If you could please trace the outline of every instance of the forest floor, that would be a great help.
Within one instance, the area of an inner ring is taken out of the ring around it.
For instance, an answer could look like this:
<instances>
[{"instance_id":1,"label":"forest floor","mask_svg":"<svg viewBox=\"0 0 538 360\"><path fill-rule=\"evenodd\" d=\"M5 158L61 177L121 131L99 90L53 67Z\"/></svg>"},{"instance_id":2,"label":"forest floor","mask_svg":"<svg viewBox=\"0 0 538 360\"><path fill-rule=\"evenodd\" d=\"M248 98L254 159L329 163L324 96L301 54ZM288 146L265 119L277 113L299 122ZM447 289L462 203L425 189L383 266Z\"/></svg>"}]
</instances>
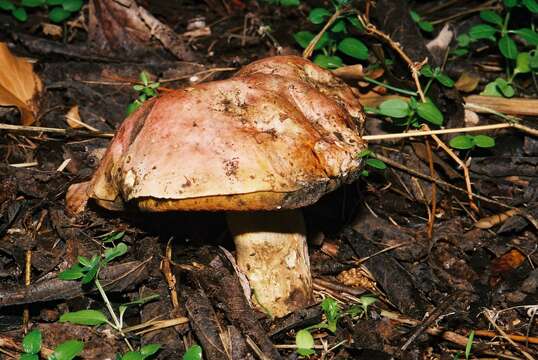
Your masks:
<instances>
[{"instance_id":1,"label":"forest floor","mask_svg":"<svg viewBox=\"0 0 538 360\"><path fill-rule=\"evenodd\" d=\"M506 1L442 0L316 1L265 1L227 0L174 1L92 0L62 18L54 18L55 1L28 1L29 6L10 10L10 1L0 0L0 42L6 43L10 53L30 63L43 88L23 79L8 63L12 57L0 55L0 106L0 154L0 359L30 358L83 359L254 359L454 359L461 358L538 359L537 311L538 307L538 143L536 125L538 117L538 34L534 31L538 6L534 0ZM174 213L112 212L91 203L77 215L65 208L68 186L90 180L114 132L126 116L127 107L154 95L150 90L142 99L143 70L159 95L200 82L229 78L236 69L258 59L276 55L300 55L317 33L322 35L310 59L332 70L360 92L367 116L364 135L380 135L382 139L368 138L370 153L365 155L367 173L302 210L306 220L315 303L277 320L248 306L233 259L234 247L223 213L189 212ZM457 129L482 125L481 131L387 139L388 134L431 129ZM31 96L8 102L18 84L28 85ZM59 280L58 275L66 270L71 269L72 280ZM78 1L58 1L66 9ZM26 8L27 20L19 11Z\"/></svg>"}]
</instances>

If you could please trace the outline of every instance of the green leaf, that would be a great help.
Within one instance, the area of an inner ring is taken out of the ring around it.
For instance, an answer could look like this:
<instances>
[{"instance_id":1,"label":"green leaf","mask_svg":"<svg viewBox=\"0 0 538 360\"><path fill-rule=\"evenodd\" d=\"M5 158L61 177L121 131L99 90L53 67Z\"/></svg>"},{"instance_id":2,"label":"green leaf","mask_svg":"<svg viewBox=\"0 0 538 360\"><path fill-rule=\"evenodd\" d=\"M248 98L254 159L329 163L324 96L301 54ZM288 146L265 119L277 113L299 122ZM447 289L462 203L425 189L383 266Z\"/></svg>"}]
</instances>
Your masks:
<instances>
[{"instance_id":1,"label":"green leaf","mask_svg":"<svg viewBox=\"0 0 538 360\"><path fill-rule=\"evenodd\" d=\"M289 7L294 6L299 6L300 4L300 0L280 0L280 4L283 6Z\"/></svg>"},{"instance_id":2,"label":"green leaf","mask_svg":"<svg viewBox=\"0 0 538 360\"><path fill-rule=\"evenodd\" d=\"M320 24L324 22L331 14L327 9L323 8L315 8L310 11L310 12L308 16L308 19L311 23L316 24Z\"/></svg>"},{"instance_id":3,"label":"green leaf","mask_svg":"<svg viewBox=\"0 0 538 360\"><path fill-rule=\"evenodd\" d=\"M25 9L21 7L20 7L11 11L13 17L17 20L21 22L23 22L27 21L28 17L27 13Z\"/></svg>"},{"instance_id":4,"label":"green leaf","mask_svg":"<svg viewBox=\"0 0 538 360\"><path fill-rule=\"evenodd\" d=\"M490 148L495 146L495 139L489 136L485 135L478 135L474 136L474 144L479 147L484 148Z\"/></svg>"},{"instance_id":5,"label":"green leaf","mask_svg":"<svg viewBox=\"0 0 538 360\"><path fill-rule=\"evenodd\" d=\"M92 263L93 257L92 260L91 260L84 256L78 256L77 260L78 258L79 263L85 267L91 267L92 265Z\"/></svg>"},{"instance_id":6,"label":"green leaf","mask_svg":"<svg viewBox=\"0 0 538 360\"><path fill-rule=\"evenodd\" d=\"M421 30L425 31L426 32L433 32L433 27L432 23L431 23L427 21L419 21L417 24Z\"/></svg>"},{"instance_id":7,"label":"green leaf","mask_svg":"<svg viewBox=\"0 0 538 360\"><path fill-rule=\"evenodd\" d=\"M52 6L62 5L63 4L65 0L46 0L46 4Z\"/></svg>"},{"instance_id":8,"label":"green leaf","mask_svg":"<svg viewBox=\"0 0 538 360\"><path fill-rule=\"evenodd\" d=\"M412 19L415 23L419 22L421 19L420 15L416 12L412 10L409 11L409 12Z\"/></svg>"},{"instance_id":9,"label":"green leaf","mask_svg":"<svg viewBox=\"0 0 538 360\"><path fill-rule=\"evenodd\" d=\"M527 52L521 52L523 53L519 53L516 59L516 67L513 72L517 74L522 73L527 73L531 71L530 62L530 54Z\"/></svg>"},{"instance_id":10,"label":"green leaf","mask_svg":"<svg viewBox=\"0 0 538 360\"><path fill-rule=\"evenodd\" d=\"M356 16L351 16L346 18L353 27L360 31L364 31L364 28L362 24L358 19Z\"/></svg>"},{"instance_id":11,"label":"green leaf","mask_svg":"<svg viewBox=\"0 0 538 360\"><path fill-rule=\"evenodd\" d=\"M499 91L500 91L503 96L509 98L514 96L515 95L515 91L512 85L505 80L501 78L496 78L495 82Z\"/></svg>"},{"instance_id":12,"label":"green leaf","mask_svg":"<svg viewBox=\"0 0 538 360\"><path fill-rule=\"evenodd\" d=\"M451 51L450 50L450 54L457 57L463 56L467 54L468 54L469 50L465 48L458 48Z\"/></svg>"},{"instance_id":13,"label":"green leaf","mask_svg":"<svg viewBox=\"0 0 538 360\"><path fill-rule=\"evenodd\" d=\"M0 0L0 9L3 10L7 11L11 11L15 10L15 5L11 2L7 0Z\"/></svg>"},{"instance_id":14,"label":"green leaf","mask_svg":"<svg viewBox=\"0 0 538 360\"><path fill-rule=\"evenodd\" d=\"M516 34L522 38L531 45L536 46L538 46L538 33L535 31L529 28L520 28L522 29L513 30L512 32Z\"/></svg>"},{"instance_id":15,"label":"green leaf","mask_svg":"<svg viewBox=\"0 0 538 360\"><path fill-rule=\"evenodd\" d=\"M336 56L329 56L321 54L320 54L315 57L314 62L316 64L323 68L328 69L332 69L337 68L343 66L343 63L340 57Z\"/></svg>"},{"instance_id":16,"label":"green leaf","mask_svg":"<svg viewBox=\"0 0 538 360\"><path fill-rule=\"evenodd\" d=\"M146 87L148 85L149 81L149 75L146 71L142 71L141 73L140 71L139 78Z\"/></svg>"},{"instance_id":17,"label":"green leaf","mask_svg":"<svg viewBox=\"0 0 538 360\"><path fill-rule=\"evenodd\" d=\"M198 345L191 345L187 350L183 356L182 360L201 360L202 358L202 348Z\"/></svg>"},{"instance_id":18,"label":"green leaf","mask_svg":"<svg viewBox=\"0 0 538 360\"><path fill-rule=\"evenodd\" d=\"M161 347L161 345L157 344L149 344L142 347L141 346L140 353L142 354L143 358L149 357L149 356L153 355L158 352Z\"/></svg>"},{"instance_id":19,"label":"green leaf","mask_svg":"<svg viewBox=\"0 0 538 360\"><path fill-rule=\"evenodd\" d=\"M63 271L58 274L58 278L62 280L76 280L81 278L84 276L84 272L82 267L81 267L79 263L76 263L68 269L67 269Z\"/></svg>"},{"instance_id":20,"label":"green leaf","mask_svg":"<svg viewBox=\"0 0 538 360\"><path fill-rule=\"evenodd\" d=\"M109 320L107 318L101 311L88 309L90 310L82 310L74 312L69 312L65 313L60 317L59 322L67 322L80 325L100 325L105 323Z\"/></svg>"},{"instance_id":21,"label":"green leaf","mask_svg":"<svg viewBox=\"0 0 538 360\"><path fill-rule=\"evenodd\" d=\"M357 157L360 158L367 157L371 155L372 155L372 151L368 149L365 149L363 150L357 154Z\"/></svg>"},{"instance_id":22,"label":"green leaf","mask_svg":"<svg viewBox=\"0 0 538 360\"><path fill-rule=\"evenodd\" d=\"M365 310L371 305L378 301L376 297L374 296L368 295L364 295L360 297L359 300L361 303L361 304Z\"/></svg>"},{"instance_id":23,"label":"green leaf","mask_svg":"<svg viewBox=\"0 0 538 360\"><path fill-rule=\"evenodd\" d=\"M55 23L60 23L64 21L71 16L71 12L68 11L61 7L54 7L49 13L48 15L50 20Z\"/></svg>"},{"instance_id":24,"label":"green leaf","mask_svg":"<svg viewBox=\"0 0 538 360\"><path fill-rule=\"evenodd\" d=\"M517 57L518 52L517 47L515 43L508 35L504 35L499 41L498 46L501 53L504 57L510 59L515 60Z\"/></svg>"},{"instance_id":25,"label":"green leaf","mask_svg":"<svg viewBox=\"0 0 538 360\"><path fill-rule=\"evenodd\" d=\"M484 89L484 90L479 94L485 96L490 96L503 97L503 96L498 87L496 82L494 81L487 84Z\"/></svg>"},{"instance_id":26,"label":"green leaf","mask_svg":"<svg viewBox=\"0 0 538 360\"><path fill-rule=\"evenodd\" d=\"M476 25L472 27L469 31L469 36L471 40L488 39L492 39L497 31L497 29L496 29L491 26L487 24L479 24L481 25Z\"/></svg>"},{"instance_id":27,"label":"green leaf","mask_svg":"<svg viewBox=\"0 0 538 360\"><path fill-rule=\"evenodd\" d=\"M379 113L382 115L395 118L404 118L408 116L410 112L409 105L406 101L399 99L390 99L385 101L379 105Z\"/></svg>"},{"instance_id":28,"label":"green leaf","mask_svg":"<svg viewBox=\"0 0 538 360\"><path fill-rule=\"evenodd\" d=\"M502 26L503 24L503 20L499 14L492 10L485 10L480 12L480 18L485 21L496 25Z\"/></svg>"},{"instance_id":29,"label":"green leaf","mask_svg":"<svg viewBox=\"0 0 538 360\"><path fill-rule=\"evenodd\" d=\"M538 51L534 50L530 52L530 59L529 64L530 66L533 71L537 71L538 69Z\"/></svg>"},{"instance_id":30,"label":"green leaf","mask_svg":"<svg viewBox=\"0 0 538 360\"><path fill-rule=\"evenodd\" d=\"M122 242L112 248L106 249L104 253L104 257L106 262L110 262L114 259L123 255L128 251L128 246L124 243Z\"/></svg>"},{"instance_id":31,"label":"green leaf","mask_svg":"<svg viewBox=\"0 0 538 360\"><path fill-rule=\"evenodd\" d=\"M454 86L454 82L451 78L446 75L442 73L438 73L435 78L436 78L437 81L446 87L448 87L450 88Z\"/></svg>"},{"instance_id":32,"label":"green leaf","mask_svg":"<svg viewBox=\"0 0 538 360\"><path fill-rule=\"evenodd\" d=\"M298 353L303 356L307 356L316 353L312 349L314 346L314 340L310 332L306 329L302 329L297 332L295 339L296 344Z\"/></svg>"},{"instance_id":33,"label":"green leaf","mask_svg":"<svg viewBox=\"0 0 538 360\"><path fill-rule=\"evenodd\" d=\"M442 125L444 119L442 114L435 104L428 99L426 102L421 102L417 104L417 113L422 119L426 120L431 123L437 125Z\"/></svg>"},{"instance_id":34,"label":"green leaf","mask_svg":"<svg viewBox=\"0 0 538 360\"><path fill-rule=\"evenodd\" d=\"M369 172L367 170L363 170L360 174L360 176L366 177L369 176Z\"/></svg>"},{"instance_id":35,"label":"green leaf","mask_svg":"<svg viewBox=\"0 0 538 360\"><path fill-rule=\"evenodd\" d=\"M21 6L33 8L31 7L37 7L41 6L45 4L45 0L22 0L21 2Z\"/></svg>"},{"instance_id":36,"label":"green leaf","mask_svg":"<svg viewBox=\"0 0 538 360\"><path fill-rule=\"evenodd\" d=\"M371 158L366 160L366 164L374 168L381 170L383 170L387 168L386 164L382 161L377 159Z\"/></svg>"},{"instance_id":37,"label":"green leaf","mask_svg":"<svg viewBox=\"0 0 538 360\"><path fill-rule=\"evenodd\" d=\"M466 34L461 34L463 35L459 35L456 39L458 46L463 47L464 47L468 46L471 42L471 38Z\"/></svg>"},{"instance_id":38,"label":"green leaf","mask_svg":"<svg viewBox=\"0 0 538 360\"><path fill-rule=\"evenodd\" d=\"M129 115L130 115L136 111L141 105L142 104L135 102L131 102L133 103L128 104L126 111L126 114Z\"/></svg>"},{"instance_id":39,"label":"green leaf","mask_svg":"<svg viewBox=\"0 0 538 360\"><path fill-rule=\"evenodd\" d=\"M301 31L294 34L294 38L300 46L304 48L308 47L308 46L310 42L315 36L314 34L308 31ZM314 50L318 50L322 48L328 43L329 39L329 35L326 33L324 33L318 42Z\"/></svg>"},{"instance_id":40,"label":"green leaf","mask_svg":"<svg viewBox=\"0 0 538 360\"><path fill-rule=\"evenodd\" d=\"M469 335L465 350L465 358L468 360L470 356L473 342L475 333L474 330L472 330Z\"/></svg>"},{"instance_id":41,"label":"green leaf","mask_svg":"<svg viewBox=\"0 0 538 360\"><path fill-rule=\"evenodd\" d=\"M329 321L333 321L337 320L340 314L340 308L336 300L332 298L328 297L327 297L322 301L321 306L326 316Z\"/></svg>"},{"instance_id":42,"label":"green leaf","mask_svg":"<svg viewBox=\"0 0 538 360\"><path fill-rule=\"evenodd\" d=\"M313 34L309 31L300 31L293 34L293 37L298 44L304 49L308 46L314 37L315 35Z\"/></svg>"},{"instance_id":43,"label":"green leaf","mask_svg":"<svg viewBox=\"0 0 538 360\"><path fill-rule=\"evenodd\" d=\"M121 357L121 360L144 360L144 358L140 352L130 351L126 353Z\"/></svg>"},{"instance_id":44,"label":"green leaf","mask_svg":"<svg viewBox=\"0 0 538 360\"><path fill-rule=\"evenodd\" d=\"M22 345L24 352L30 354L38 354L41 348L42 342L42 336L40 331L36 329L31 331L23 338Z\"/></svg>"},{"instance_id":45,"label":"green leaf","mask_svg":"<svg viewBox=\"0 0 538 360\"><path fill-rule=\"evenodd\" d=\"M355 38L347 37L342 40L338 45L338 50L347 55L360 60L364 60L368 59L368 49L365 44L361 41Z\"/></svg>"},{"instance_id":46,"label":"green leaf","mask_svg":"<svg viewBox=\"0 0 538 360\"><path fill-rule=\"evenodd\" d=\"M343 20L338 20L331 28L330 30L335 33L346 32L346 28L345 21Z\"/></svg>"},{"instance_id":47,"label":"green leaf","mask_svg":"<svg viewBox=\"0 0 538 360\"><path fill-rule=\"evenodd\" d=\"M518 4L518 0L503 0L504 5L508 8L511 8L517 5Z\"/></svg>"},{"instance_id":48,"label":"green leaf","mask_svg":"<svg viewBox=\"0 0 538 360\"><path fill-rule=\"evenodd\" d=\"M84 343L80 341L76 340L69 340L56 347L56 348L51 356L49 356L49 360L71 360L81 353L84 347Z\"/></svg>"},{"instance_id":49,"label":"green leaf","mask_svg":"<svg viewBox=\"0 0 538 360\"><path fill-rule=\"evenodd\" d=\"M137 84L133 86L133 88L134 90L139 92L143 90L145 87L143 85Z\"/></svg>"},{"instance_id":50,"label":"green leaf","mask_svg":"<svg viewBox=\"0 0 538 360\"><path fill-rule=\"evenodd\" d=\"M449 141L449 145L453 148L457 149L464 150L470 149L474 147L474 142L472 137L468 135L459 135L454 137Z\"/></svg>"},{"instance_id":51,"label":"green leaf","mask_svg":"<svg viewBox=\"0 0 538 360\"><path fill-rule=\"evenodd\" d=\"M433 77L434 73L430 65L428 64L426 64L421 68L420 73L420 74L424 76L429 78Z\"/></svg>"},{"instance_id":52,"label":"green leaf","mask_svg":"<svg viewBox=\"0 0 538 360\"><path fill-rule=\"evenodd\" d=\"M96 265L88 270L82 278L81 283L83 284L87 284L91 282L96 276L99 270L99 265Z\"/></svg>"},{"instance_id":53,"label":"green leaf","mask_svg":"<svg viewBox=\"0 0 538 360\"><path fill-rule=\"evenodd\" d=\"M39 356L36 354L32 354L24 353L26 354L21 354L21 357L20 355L19 360L39 360Z\"/></svg>"},{"instance_id":54,"label":"green leaf","mask_svg":"<svg viewBox=\"0 0 538 360\"><path fill-rule=\"evenodd\" d=\"M537 4L536 0L522 0L522 4L531 12L534 13L538 13L538 2Z\"/></svg>"}]
</instances>

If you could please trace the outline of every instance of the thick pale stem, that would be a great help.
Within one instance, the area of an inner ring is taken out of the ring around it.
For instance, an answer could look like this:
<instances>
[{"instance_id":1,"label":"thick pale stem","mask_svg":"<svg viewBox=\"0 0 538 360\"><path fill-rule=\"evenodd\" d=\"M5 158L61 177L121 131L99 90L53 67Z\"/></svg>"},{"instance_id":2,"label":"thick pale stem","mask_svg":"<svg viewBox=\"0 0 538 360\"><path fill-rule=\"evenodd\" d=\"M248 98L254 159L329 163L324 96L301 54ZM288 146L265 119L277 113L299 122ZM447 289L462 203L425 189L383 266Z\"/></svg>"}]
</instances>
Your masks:
<instances>
[{"instance_id":1,"label":"thick pale stem","mask_svg":"<svg viewBox=\"0 0 538 360\"><path fill-rule=\"evenodd\" d=\"M285 211L261 212L229 213L227 217L229 226L235 241L238 266L247 277L253 291L252 302L261 310L269 313L275 317L282 317L293 311L308 306L312 300L312 284L304 221L300 210L289 210Z\"/></svg>"}]
</instances>

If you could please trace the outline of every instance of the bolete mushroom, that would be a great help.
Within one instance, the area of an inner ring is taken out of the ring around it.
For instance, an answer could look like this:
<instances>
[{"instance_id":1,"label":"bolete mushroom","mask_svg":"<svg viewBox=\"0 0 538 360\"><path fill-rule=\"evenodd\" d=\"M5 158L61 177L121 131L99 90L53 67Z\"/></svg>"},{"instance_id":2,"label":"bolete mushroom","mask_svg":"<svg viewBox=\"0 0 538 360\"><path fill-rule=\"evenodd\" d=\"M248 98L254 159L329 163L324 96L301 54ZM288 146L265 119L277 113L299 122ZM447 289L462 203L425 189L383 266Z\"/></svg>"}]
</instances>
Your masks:
<instances>
[{"instance_id":1,"label":"bolete mushroom","mask_svg":"<svg viewBox=\"0 0 538 360\"><path fill-rule=\"evenodd\" d=\"M304 221L298 208L311 204L343 183L357 179L362 164L356 154L366 147L360 135L364 118L356 93L331 73L302 58L293 56L278 56L261 60L244 67L230 79L205 83L166 94L147 102L121 125L86 190L87 195L105 208L119 211L129 202L146 211L226 211L228 223L235 241L237 263L248 279L253 292L253 303L277 317L283 316L310 303L312 299L312 285Z\"/></svg>"}]
</instances>

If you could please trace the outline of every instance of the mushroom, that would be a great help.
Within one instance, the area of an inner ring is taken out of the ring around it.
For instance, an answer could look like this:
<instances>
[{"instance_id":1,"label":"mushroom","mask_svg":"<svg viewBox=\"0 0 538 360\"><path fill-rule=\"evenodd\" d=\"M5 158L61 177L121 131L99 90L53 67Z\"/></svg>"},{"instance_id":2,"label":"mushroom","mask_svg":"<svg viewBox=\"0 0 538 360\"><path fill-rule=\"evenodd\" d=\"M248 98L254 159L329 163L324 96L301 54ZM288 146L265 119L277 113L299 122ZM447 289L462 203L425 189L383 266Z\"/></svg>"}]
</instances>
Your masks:
<instances>
[{"instance_id":1,"label":"mushroom","mask_svg":"<svg viewBox=\"0 0 538 360\"><path fill-rule=\"evenodd\" d=\"M235 241L237 265L246 276L253 291L252 301L257 307L279 318L312 302L312 284L304 221L299 208L315 203L321 196L358 177L362 165L356 154L367 147L360 134L365 119L356 92L329 72L297 56L278 56L261 60L246 66L230 79L205 83L169 93L149 101L122 123L92 179L85 187L85 194L107 209L123 210L128 202L145 211L226 211L228 224ZM68 193L75 209L81 207L76 195Z\"/></svg>"}]
</instances>

